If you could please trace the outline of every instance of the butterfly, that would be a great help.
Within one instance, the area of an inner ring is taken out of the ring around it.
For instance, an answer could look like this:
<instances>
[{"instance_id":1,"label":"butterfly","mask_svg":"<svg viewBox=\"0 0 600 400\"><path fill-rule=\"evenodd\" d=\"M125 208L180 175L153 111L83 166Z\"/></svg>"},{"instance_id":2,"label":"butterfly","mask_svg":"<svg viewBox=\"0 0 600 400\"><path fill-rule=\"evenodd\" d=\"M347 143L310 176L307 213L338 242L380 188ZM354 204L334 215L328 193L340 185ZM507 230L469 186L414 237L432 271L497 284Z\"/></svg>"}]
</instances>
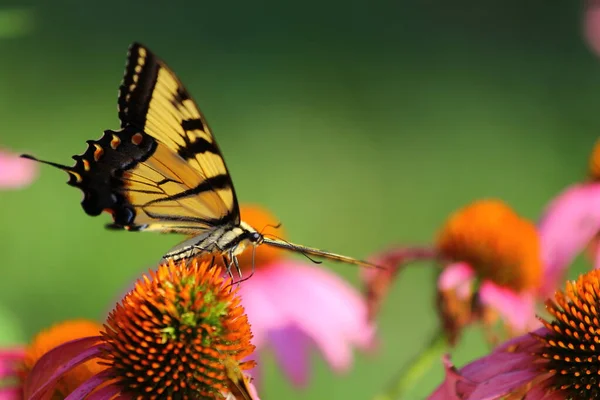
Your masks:
<instances>
[{"instance_id":1,"label":"butterfly","mask_svg":"<svg viewBox=\"0 0 600 400\"><path fill-rule=\"evenodd\" d=\"M209 254L222 257L230 275L233 265L242 277L237 257L248 246L268 245L327 259L368 267L378 267L368 262L337 254L288 242L275 237L267 237L242 220L233 184L224 159L206 120L189 93L172 70L146 47L135 42L129 49L125 73L118 94L118 114L122 127L117 130L106 130L100 140L87 140L88 148L83 154L73 156L75 166L68 166L41 160L29 155L23 157L53 166L67 172L69 176L68 184L82 190L84 196L81 204L87 215L96 216L104 212L109 213L114 221L106 226L115 229L133 231L154 231L192 236L164 256L165 259L181 260Z\"/></svg>"}]
</instances>

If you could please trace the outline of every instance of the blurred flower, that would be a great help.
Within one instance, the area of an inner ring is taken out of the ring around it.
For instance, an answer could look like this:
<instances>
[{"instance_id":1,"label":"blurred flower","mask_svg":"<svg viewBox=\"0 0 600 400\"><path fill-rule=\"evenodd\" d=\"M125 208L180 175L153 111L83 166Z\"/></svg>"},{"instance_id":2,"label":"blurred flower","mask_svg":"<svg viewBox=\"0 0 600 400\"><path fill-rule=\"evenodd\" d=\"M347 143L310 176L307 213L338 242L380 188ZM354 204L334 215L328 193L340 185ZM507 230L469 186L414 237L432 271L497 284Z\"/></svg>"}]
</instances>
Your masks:
<instances>
[{"instance_id":1,"label":"blurred flower","mask_svg":"<svg viewBox=\"0 0 600 400\"><path fill-rule=\"evenodd\" d=\"M366 304L360 294L342 279L327 270L302 262L284 258L283 250L264 245L256 248L255 261L256 270L253 276L240 285L240 294L254 332L254 344L259 348L270 347L284 372L296 386L307 383L309 368L309 351L313 344L317 346L331 367L337 371L346 371L352 365L352 346L367 349L373 344L375 329L368 321ZM277 221L266 211L256 206L242 206L241 213L243 220L267 235L284 236L283 230L276 231ZM246 277L252 267L252 247L238 257Z\"/></svg>"},{"instance_id":2,"label":"blurred flower","mask_svg":"<svg viewBox=\"0 0 600 400\"><path fill-rule=\"evenodd\" d=\"M0 150L0 189L16 189L24 187L30 184L37 177L37 168L36 164L6 151Z\"/></svg>"},{"instance_id":3,"label":"blurred flower","mask_svg":"<svg viewBox=\"0 0 600 400\"><path fill-rule=\"evenodd\" d=\"M97 323L86 320L72 320L57 324L39 333L28 346L0 350L0 380L4 385L0 390L0 399L7 400L23 400L23 390L22 386L33 366L42 356L58 346L72 340L93 335L98 335L102 327ZM53 396L63 398L93 375L105 368L94 361L89 361L68 372L57 382L52 392Z\"/></svg>"},{"instance_id":4,"label":"blurred flower","mask_svg":"<svg viewBox=\"0 0 600 400\"><path fill-rule=\"evenodd\" d=\"M231 384L248 387L248 382L241 372L254 366L254 361L239 362L253 352L254 346L250 344L251 334L247 318L236 291L231 289L231 280L222 278L220 268L210 268L208 263L175 264L171 261L159 266L157 271L141 278L136 285L110 313L101 334L70 341L45 354L33 367L25 382L24 393L26 399L51 399L50 393L59 381L65 377L65 373L87 361L93 360L104 366L104 370L90 377L71 393L70 398L81 399L93 392L96 399L131 398L159 399L166 398L222 398L232 392Z\"/></svg>"},{"instance_id":5,"label":"blurred flower","mask_svg":"<svg viewBox=\"0 0 600 400\"><path fill-rule=\"evenodd\" d=\"M596 0L585 0L585 4L583 28L584 37L592 51L598 56L600 56L600 1Z\"/></svg>"},{"instance_id":6,"label":"blurred flower","mask_svg":"<svg viewBox=\"0 0 600 400\"><path fill-rule=\"evenodd\" d=\"M546 309L554 318L550 321L542 320L544 327L533 332L516 338L495 349L491 354L473 362L459 370L455 369L446 359L446 378L444 382L429 399L434 400L450 400L455 399L466 400L507 398L512 399L544 400L551 399L595 399L600 397L599 365L600 351L600 324L600 270L595 270L581 276L576 282L567 282L566 290L556 292L554 301L550 300L546 301Z\"/></svg>"},{"instance_id":7,"label":"blurred flower","mask_svg":"<svg viewBox=\"0 0 600 400\"><path fill-rule=\"evenodd\" d=\"M396 256L390 256L394 250L373 257L395 273L377 271L375 276L367 277L367 291L376 299L371 299L370 304L379 303L382 292L369 289L375 284L381 285L380 274L386 274L391 278L408 262L417 259L433 259L446 263L438 279L438 309L444 329L451 344L456 342L465 326L477 321L482 321L485 328L490 328L500 316L512 336L526 331L536 324L534 307L537 292L543 281L543 271L540 255L540 241L534 225L518 215L500 200L481 200L472 203L452 214L441 228L435 244L429 250L422 248L407 248L395 250Z\"/></svg>"},{"instance_id":8,"label":"blurred flower","mask_svg":"<svg viewBox=\"0 0 600 400\"><path fill-rule=\"evenodd\" d=\"M600 139L595 146L589 161L589 181L573 185L567 188L549 203L539 224L539 228L542 252L542 259L546 269L546 278L540 293L545 297L551 296L558 283L563 279L564 272L576 256L587 247L591 250L593 259L596 266L600 266L600 253L598 253L597 236L600 230L600 171Z\"/></svg>"}]
</instances>

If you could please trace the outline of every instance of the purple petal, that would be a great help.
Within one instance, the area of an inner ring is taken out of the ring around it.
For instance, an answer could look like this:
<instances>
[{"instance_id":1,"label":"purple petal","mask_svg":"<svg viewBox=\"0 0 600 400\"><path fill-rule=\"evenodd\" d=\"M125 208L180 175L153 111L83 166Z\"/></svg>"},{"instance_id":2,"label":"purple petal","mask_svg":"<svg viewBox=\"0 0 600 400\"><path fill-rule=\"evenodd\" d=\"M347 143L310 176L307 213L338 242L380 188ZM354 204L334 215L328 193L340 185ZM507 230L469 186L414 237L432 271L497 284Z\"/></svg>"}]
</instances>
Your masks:
<instances>
[{"instance_id":1,"label":"purple petal","mask_svg":"<svg viewBox=\"0 0 600 400\"><path fill-rule=\"evenodd\" d=\"M133 397L129 395L120 394L122 388L115 384L110 384L106 386L99 389L84 399L89 400L100 400L113 399L117 394L119 400L122 400Z\"/></svg>"},{"instance_id":2,"label":"purple petal","mask_svg":"<svg viewBox=\"0 0 600 400\"><path fill-rule=\"evenodd\" d=\"M24 394L26 399L30 400L45 399L48 391L52 389L57 380L66 372L92 358L97 357L100 352L102 336L93 336L78 339L67 342L53 349L40 358L35 364L33 368L26 378L24 386Z\"/></svg>"},{"instance_id":3,"label":"purple petal","mask_svg":"<svg viewBox=\"0 0 600 400\"><path fill-rule=\"evenodd\" d=\"M505 322L515 330L517 334L521 334L535 328L540 324L535 315L535 297L533 293L527 292L515 292L509 288L497 285L489 281L483 282L479 291L481 303L497 311Z\"/></svg>"},{"instance_id":4,"label":"purple petal","mask_svg":"<svg viewBox=\"0 0 600 400\"><path fill-rule=\"evenodd\" d=\"M308 380L309 364L309 351L310 341L304 332L295 327L288 327L272 331L269 336L269 341L273 348L277 360L284 372L296 386L305 386Z\"/></svg>"},{"instance_id":5,"label":"purple petal","mask_svg":"<svg viewBox=\"0 0 600 400\"><path fill-rule=\"evenodd\" d=\"M543 379L539 371L539 366L534 363L535 358L534 354L542 346L541 342L530 334L525 334L509 341L500 346L488 355L474 361L457 371L447 359L445 358L446 378L429 399L434 400L488 400L501 398L537 378ZM548 332L544 327L534 332L539 335L543 335Z\"/></svg>"},{"instance_id":6,"label":"purple petal","mask_svg":"<svg viewBox=\"0 0 600 400\"><path fill-rule=\"evenodd\" d=\"M95 375L94 375L79 386L64 399L67 400L82 400L99 386L104 383L110 379L110 371L105 370ZM101 397L107 392L106 389L111 389L109 392L116 394L119 393L120 389L115 391L116 385L108 385L100 390L101 394L95 393L95 397L98 399L109 399L112 397Z\"/></svg>"},{"instance_id":7,"label":"purple petal","mask_svg":"<svg viewBox=\"0 0 600 400\"><path fill-rule=\"evenodd\" d=\"M499 399L515 391L535 379L540 374L534 369L530 370L506 372L506 373L493 377L486 381L479 383L475 389L468 398L470 400L494 400Z\"/></svg>"},{"instance_id":8,"label":"purple petal","mask_svg":"<svg viewBox=\"0 0 600 400\"><path fill-rule=\"evenodd\" d=\"M562 278L565 270L576 256L588 245L590 241L600 230L600 183L589 183L572 186L557 196L547 208L539 226L542 261L545 269L544 280L540 292L541 297L548 297L553 294Z\"/></svg>"},{"instance_id":9,"label":"purple petal","mask_svg":"<svg viewBox=\"0 0 600 400\"><path fill-rule=\"evenodd\" d=\"M35 162L21 158L14 154L1 150L0 151L0 188L5 189L15 189L24 187L30 184L34 180L37 175L37 167Z\"/></svg>"}]
</instances>

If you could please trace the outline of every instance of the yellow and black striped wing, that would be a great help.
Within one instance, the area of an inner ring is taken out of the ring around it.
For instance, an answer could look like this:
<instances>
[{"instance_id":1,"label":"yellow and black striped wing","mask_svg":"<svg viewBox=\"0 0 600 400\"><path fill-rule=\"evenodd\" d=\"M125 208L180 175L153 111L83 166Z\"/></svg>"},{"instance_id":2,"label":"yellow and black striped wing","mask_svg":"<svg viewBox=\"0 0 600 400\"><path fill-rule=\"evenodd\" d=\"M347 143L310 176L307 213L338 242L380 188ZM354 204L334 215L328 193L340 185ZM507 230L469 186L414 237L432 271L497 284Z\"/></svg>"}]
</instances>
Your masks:
<instances>
[{"instance_id":1,"label":"yellow and black striped wing","mask_svg":"<svg viewBox=\"0 0 600 400\"><path fill-rule=\"evenodd\" d=\"M86 153L73 157L77 163L72 167L46 162L68 172L70 176L69 184L81 189L84 193L83 208L89 215L98 215L104 211L112 215L114 222L108 226L116 229L161 231L197 235L216 226L240 224L239 209L233 185L222 155L203 116L185 88L169 67L142 45L135 43L130 47L124 78L119 91L118 107L121 129L117 131L107 130L102 138L96 141L89 141Z\"/></svg>"}]
</instances>

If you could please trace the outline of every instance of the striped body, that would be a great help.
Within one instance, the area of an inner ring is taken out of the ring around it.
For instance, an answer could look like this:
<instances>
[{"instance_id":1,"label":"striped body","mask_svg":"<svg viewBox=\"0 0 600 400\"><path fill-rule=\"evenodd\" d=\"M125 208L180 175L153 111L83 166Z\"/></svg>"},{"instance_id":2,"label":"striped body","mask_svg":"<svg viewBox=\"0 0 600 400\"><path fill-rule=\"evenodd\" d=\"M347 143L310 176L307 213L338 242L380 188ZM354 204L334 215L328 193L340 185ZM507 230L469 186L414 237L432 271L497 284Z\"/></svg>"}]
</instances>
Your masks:
<instances>
[{"instance_id":1,"label":"striped body","mask_svg":"<svg viewBox=\"0 0 600 400\"><path fill-rule=\"evenodd\" d=\"M187 259L207 254L211 254L215 256L223 256L232 259L242 253L248 245L258 245L262 240L262 236L253 228L248 224L242 221L239 226L220 226L201 235L196 236L181 243L164 255L164 258L176 261L183 259Z\"/></svg>"}]
</instances>

